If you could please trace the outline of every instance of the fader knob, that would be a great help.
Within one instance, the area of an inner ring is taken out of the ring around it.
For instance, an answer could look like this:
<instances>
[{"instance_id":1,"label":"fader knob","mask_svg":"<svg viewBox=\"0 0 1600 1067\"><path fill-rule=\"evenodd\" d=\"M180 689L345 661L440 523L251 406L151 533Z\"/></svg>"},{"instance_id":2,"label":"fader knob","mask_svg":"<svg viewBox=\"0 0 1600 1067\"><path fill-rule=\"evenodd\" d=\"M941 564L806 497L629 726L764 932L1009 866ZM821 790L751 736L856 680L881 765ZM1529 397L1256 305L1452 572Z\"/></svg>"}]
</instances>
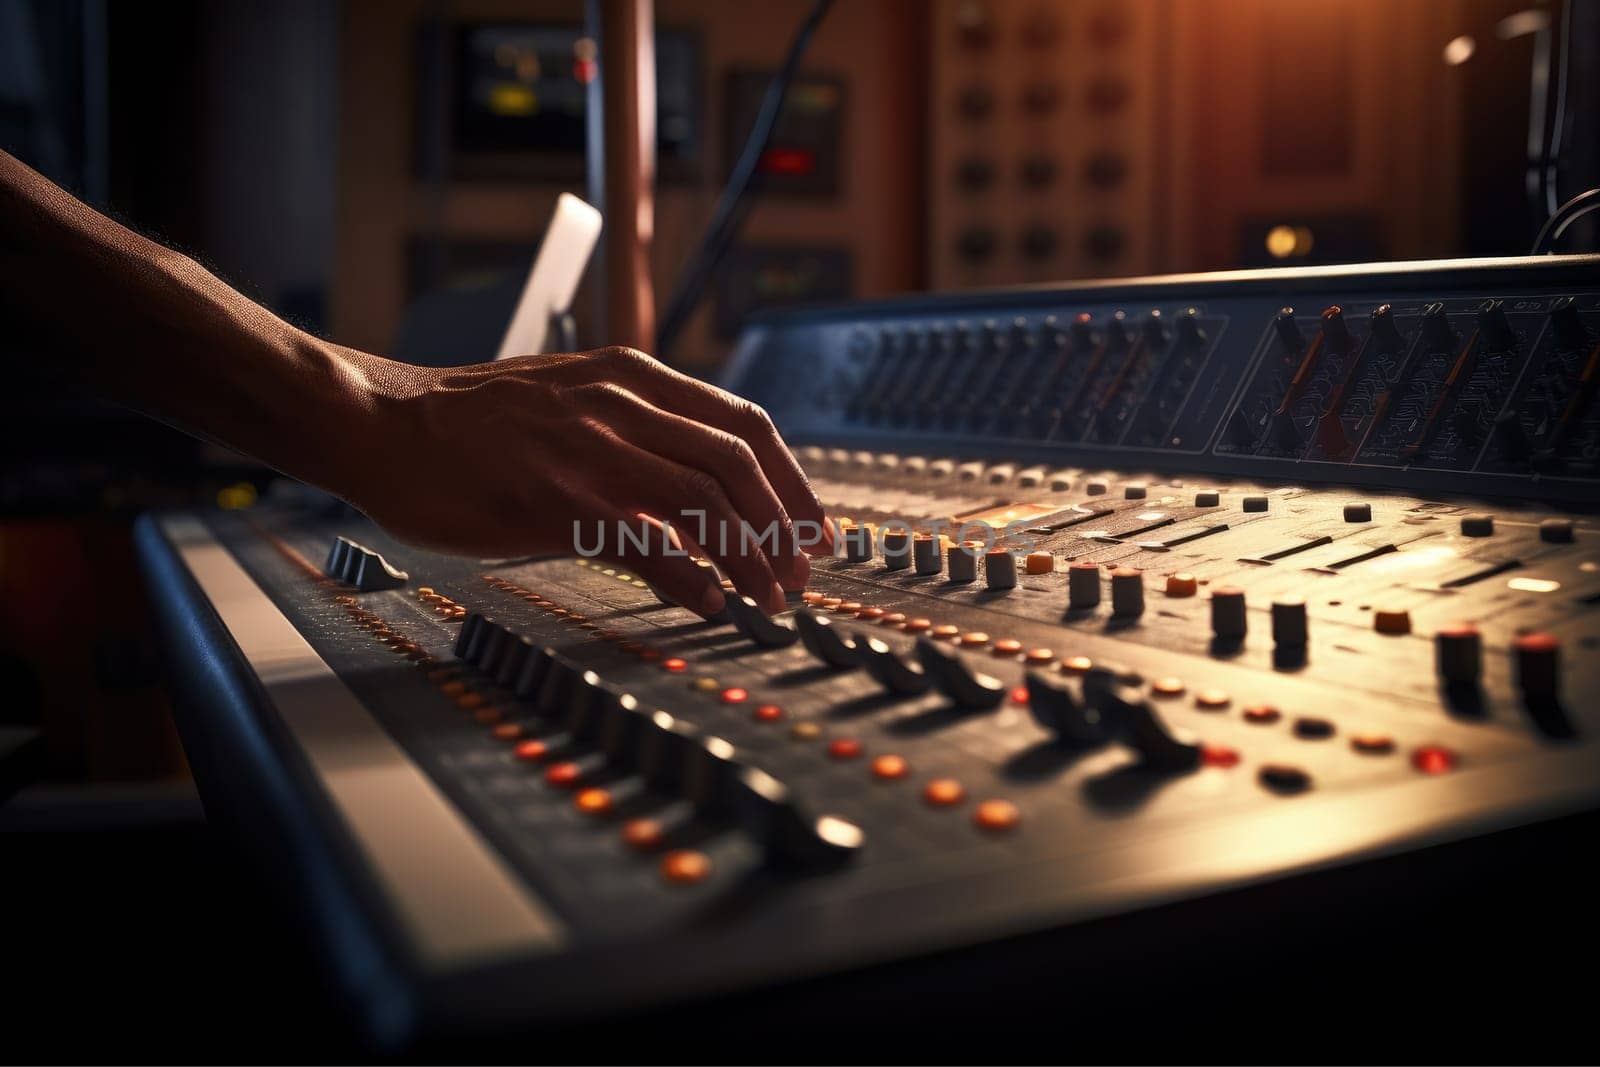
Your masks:
<instances>
[{"instance_id":1,"label":"fader knob","mask_svg":"<svg viewBox=\"0 0 1600 1067\"><path fill-rule=\"evenodd\" d=\"M1470 537L1487 537L1493 535L1495 527L1494 515L1485 513L1472 513L1462 517L1460 521L1460 528L1463 535Z\"/></svg>"},{"instance_id":2,"label":"fader knob","mask_svg":"<svg viewBox=\"0 0 1600 1067\"><path fill-rule=\"evenodd\" d=\"M1294 308L1284 306L1277 314L1274 321L1274 329L1282 345L1290 354L1297 355L1305 348L1305 339L1295 319Z\"/></svg>"},{"instance_id":3,"label":"fader knob","mask_svg":"<svg viewBox=\"0 0 1600 1067\"><path fill-rule=\"evenodd\" d=\"M1371 336L1374 344L1379 351L1386 354L1391 354L1400 350L1404 345L1404 339L1397 327L1392 306L1388 304L1382 304L1371 313Z\"/></svg>"},{"instance_id":4,"label":"fader knob","mask_svg":"<svg viewBox=\"0 0 1600 1067\"><path fill-rule=\"evenodd\" d=\"M1564 349L1576 349L1586 347L1588 340L1587 334L1574 297L1562 297L1555 301L1549 314L1551 324L1558 346Z\"/></svg>"},{"instance_id":5,"label":"fader knob","mask_svg":"<svg viewBox=\"0 0 1600 1067\"><path fill-rule=\"evenodd\" d=\"M1097 606L1101 599L1101 590L1100 567L1097 563L1080 561L1070 565L1068 573L1069 608L1076 610L1089 609Z\"/></svg>"},{"instance_id":6,"label":"fader knob","mask_svg":"<svg viewBox=\"0 0 1600 1067\"><path fill-rule=\"evenodd\" d=\"M1449 351L1455 344L1455 336L1442 304L1434 301L1424 308L1423 325L1423 335L1424 343L1428 351L1437 352Z\"/></svg>"},{"instance_id":7,"label":"fader knob","mask_svg":"<svg viewBox=\"0 0 1600 1067\"><path fill-rule=\"evenodd\" d=\"M1308 640L1308 626L1306 600L1302 597L1284 597L1274 600L1271 606L1271 625L1274 644L1281 647L1298 648L1305 646Z\"/></svg>"},{"instance_id":8,"label":"fader knob","mask_svg":"<svg viewBox=\"0 0 1600 1067\"><path fill-rule=\"evenodd\" d=\"M1372 518L1372 512L1370 503L1357 501L1346 503L1343 508L1344 521L1348 523L1363 523L1370 522Z\"/></svg>"},{"instance_id":9,"label":"fader knob","mask_svg":"<svg viewBox=\"0 0 1600 1067\"><path fill-rule=\"evenodd\" d=\"M950 582L970 582L976 580L978 547L969 543L964 545L950 545L946 550L946 559L948 578Z\"/></svg>"},{"instance_id":10,"label":"fader knob","mask_svg":"<svg viewBox=\"0 0 1600 1067\"><path fill-rule=\"evenodd\" d=\"M1114 616L1127 619L1142 615L1144 608L1144 589L1142 572L1136 569L1123 567L1112 571L1111 576L1112 611Z\"/></svg>"},{"instance_id":11,"label":"fader knob","mask_svg":"<svg viewBox=\"0 0 1600 1067\"><path fill-rule=\"evenodd\" d=\"M1549 543L1571 543L1575 540L1574 525L1572 520L1568 518L1548 518L1541 521L1539 525L1539 534L1541 541Z\"/></svg>"},{"instance_id":12,"label":"fader knob","mask_svg":"<svg viewBox=\"0 0 1600 1067\"><path fill-rule=\"evenodd\" d=\"M1478 629L1470 623L1462 623L1440 628L1435 635L1437 671L1441 680L1448 685L1476 685L1481 675L1482 641Z\"/></svg>"},{"instance_id":13,"label":"fader knob","mask_svg":"<svg viewBox=\"0 0 1600 1067\"><path fill-rule=\"evenodd\" d=\"M1515 669L1517 684L1527 699L1553 699L1559 691L1560 643L1556 636L1545 631L1519 635L1514 642Z\"/></svg>"},{"instance_id":14,"label":"fader knob","mask_svg":"<svg viewBox=\"0 0 1600 1067\"><path fill-rule=\"evenodd\" d=\"M1350 336L1341 307L1334 305L1327 308L1321 313L1320 320L1326 345L1332 352L1344 352L1349 348Z\"/></svg>"},{"instance_id":15,"label":"fader knob","mask_svg":"<svg viewBox=\"0 0 1600 1067\"><path fill-rule=\"evenodd\" d=\"M905 569L910 566L911 535L907 529L883 530L881 537L883 558L886 569L891 570Z\"/></svg>"},{"instance_id":16,"label":"fader knob","mask_svg":"<svg viewBox=\"0 0 1600 1067\"><path fill-rule=\"evenodd\" d=\"M1168 331L1159 309L1152 309L1144 321L1142 327L1142 332L1147 345L1158 348L1165 345L1169 337Z\"/></svg>"},{"instance_id":17,"label":"fader knob","mask_svg":"<svg viewBox=\"0 0 1600 1067\"><path fill-rule=\"evenodd\" d=\"M1207 339L1204 329L1200 322L1198 310L1194 308L1188 308L1178 320L1178 336L1180 344L1188 348L1199 348L1203 346Z\"/></svg>"},{"instance_id":18,"label":"fader knob","mask_svg":"<svg viewBox=\"0 0 1600 1067\"><path fill-rule=\"evenodd\" d=\"M1505 351L1516 347L1516 337L1501 300L1492 299L1484 302L1479 308L1476 314L1478 329L1485 342L1488 349L1492 351Z\"/></svg>"},{"instance_id":19,"label":"fader knob","mask_svg":"<svg viewBox=\"0 0 1600 1067\"><path fill-rule=\"evenodd\" d=\"M998 548L987 553L985 557L985 575L988 588L992 590L1008 590L1014 588L1016 581L1016 559L1014 553L1008 549Z\"/></svg>"},{"instance_id":20,"label":"fader knob","mask_svg":"<svg viewBox=\"0 0 1600 1067\"><path fill-rule=\"evenodd\" d=\"M942 566L940 551L940 542L931 535L925 534L917 534L913 543L913 560L915 573L926 576L938 574Z\"/></svg>"},{"instance_id":21,"label":"fader knob","mask_svg":"<svg viewBox=\"0 0 1600 1067\"><path fill-rule=\"evenodd\" d=\"M1224 640L1241 640L1247 632L1247 616L1244 590L1236 587L1225 586L1214 589L1211 596L1211 609L1212 629L1215 636Z\"/></svg>"}]
</instances>

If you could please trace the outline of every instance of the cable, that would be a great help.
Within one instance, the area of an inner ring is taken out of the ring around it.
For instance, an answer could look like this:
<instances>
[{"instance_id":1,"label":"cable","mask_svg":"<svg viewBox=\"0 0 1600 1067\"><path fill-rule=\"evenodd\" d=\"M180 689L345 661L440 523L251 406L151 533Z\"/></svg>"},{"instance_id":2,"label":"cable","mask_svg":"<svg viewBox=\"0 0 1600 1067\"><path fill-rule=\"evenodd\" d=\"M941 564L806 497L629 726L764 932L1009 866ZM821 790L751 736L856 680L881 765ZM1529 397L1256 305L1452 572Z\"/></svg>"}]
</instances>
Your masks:
<instances>
[{"instance_id":1,"label":"cable","mask_svg":"<svg viewBox=\"0 0 1600 1067\"><path fill-rule=\"evenodd\" d=\"M1531 251L1533 255L1547 254L1570 226L1580 218L1600 209L1600 187L1578 194L1557 209L1544 224L1537 236Z\"/></svg>"},{"instance_id":2,"label":"cable","mask_svg":"<svg viewBox=\"0 0 1600 1067\"><path fill-rule=\"evenodd\" d=\"M817 0L790 44L781 66L768 86L750 134L722 192L705 233L679 277L678 283L662 317L656 344L656 357L669 362L671 349L702 296L708 278L736 236L748 210L747 193L775 129L797 66L815 31L833 4L833 0Z\"/></svg>"}]
</instances>

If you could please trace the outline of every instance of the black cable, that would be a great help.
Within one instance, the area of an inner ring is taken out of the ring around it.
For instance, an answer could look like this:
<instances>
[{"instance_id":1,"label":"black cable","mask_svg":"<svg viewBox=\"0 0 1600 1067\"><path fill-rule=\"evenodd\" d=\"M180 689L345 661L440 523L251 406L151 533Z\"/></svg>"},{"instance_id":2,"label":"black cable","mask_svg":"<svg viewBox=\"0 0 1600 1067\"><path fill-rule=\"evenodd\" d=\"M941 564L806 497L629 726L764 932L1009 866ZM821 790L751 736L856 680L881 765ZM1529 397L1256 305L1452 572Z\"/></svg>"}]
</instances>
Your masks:
<instances>
[{"instance_id":1,"label":"black cable","mask_svg":"<svg viewBox=\"0 0 1600 1067\"><path fill-rule=\"evenodd\" d=\"M706 232L681 273L675 290L663 314L658 332L655 356L667 362L672 348L702 296L707 280L737 235L749 207L747 193L775 129L800 60L819 24L833 4L834 0L817 0L790 44L781 66L768 86L750 134L718 200Z\"/></svg>"},{"instance_id":2,"label":"black cable","mask_svg":"<svg viewBox=\"0 0 1600 1067\"><path fill-rule=\"evenodd\" d=\"M1557 209L1542 226L1530 253L1536 255L1548 253L1569 227L1580 218L1600 209L1600 187L1578 194Z\"/></svg>"}]
</instances>

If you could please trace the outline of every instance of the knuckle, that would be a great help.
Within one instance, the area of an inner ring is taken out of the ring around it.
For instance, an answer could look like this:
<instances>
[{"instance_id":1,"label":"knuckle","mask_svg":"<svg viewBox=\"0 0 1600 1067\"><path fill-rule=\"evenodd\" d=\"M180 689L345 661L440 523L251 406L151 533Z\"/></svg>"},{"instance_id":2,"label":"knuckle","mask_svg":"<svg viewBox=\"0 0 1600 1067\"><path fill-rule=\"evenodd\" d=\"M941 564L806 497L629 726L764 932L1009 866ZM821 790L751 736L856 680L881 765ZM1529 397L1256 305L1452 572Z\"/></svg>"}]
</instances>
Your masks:
<instances>
[{"instance_id":1,"label":"knuckle","mask_svg":"<svg viewBox=\"0 0 1600 1067\"><path fill-rule=\"evenodd\" d=\"M690 470L682 477L682 489L688 495L696 499L715 501L722 496L720 483L711 475L702 470Z\"/></svg>"}]
</instances>

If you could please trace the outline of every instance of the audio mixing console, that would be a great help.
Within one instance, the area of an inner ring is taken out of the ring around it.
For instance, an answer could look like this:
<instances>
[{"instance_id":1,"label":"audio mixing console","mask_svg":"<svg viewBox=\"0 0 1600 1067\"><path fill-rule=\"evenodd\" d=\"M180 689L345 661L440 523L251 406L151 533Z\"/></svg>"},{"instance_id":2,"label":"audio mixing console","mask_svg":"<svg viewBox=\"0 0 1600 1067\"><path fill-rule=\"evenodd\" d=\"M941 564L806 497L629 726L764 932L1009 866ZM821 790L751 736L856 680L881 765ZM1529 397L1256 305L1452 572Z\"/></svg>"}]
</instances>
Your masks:
<instances>
[{"instance_id":1,"label":"audio mixing console","mask_svg":"<svg viewBox=\"0 0 1600 1067\"><path fill-rule=\"evenodd\" d=\"M894 301L768 316L746 331L723 384L767 406L843 530L838 556L815 563L807 591L776 617L737 599L712 623L664 602L625 566L576 558L481 562L437 556L397 544L363 521L307 506L149 520L140 537L186 694L183 727L212 809L247 809L315 912L375 1031L390 1037L597 1017L1090 923L1600 808L1600 612L1600 405L1600 257L1207 275Z\"/></svg>"}]
</instances>

